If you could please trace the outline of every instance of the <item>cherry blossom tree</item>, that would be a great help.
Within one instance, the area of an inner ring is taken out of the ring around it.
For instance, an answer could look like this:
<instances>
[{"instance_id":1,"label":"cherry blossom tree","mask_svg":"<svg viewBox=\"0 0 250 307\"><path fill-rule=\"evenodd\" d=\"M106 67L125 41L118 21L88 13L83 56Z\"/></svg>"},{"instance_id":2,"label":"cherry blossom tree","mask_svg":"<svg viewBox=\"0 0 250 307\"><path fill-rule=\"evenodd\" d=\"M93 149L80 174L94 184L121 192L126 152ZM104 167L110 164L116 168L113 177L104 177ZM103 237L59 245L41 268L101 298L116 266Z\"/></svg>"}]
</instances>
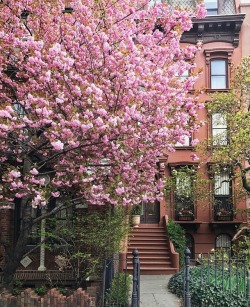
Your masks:
<instances>
[{"instance_id":1,"label":"cherry blossom tree","mask_svg":"<svg viewBox=\"0 0 250 307\"><path fill-rule=\"evenodd\" d=\"M185 71L194 67L193 59L197 50L195 46L180 47L180 36L192 27L192 16L203 18L205 10L202 4L197 7L197 13L170 8L167 4L148 5L147 0L97 0L73 0L67 10L64 1L2 0L0 12L0 139L1 145L0 158L1 164L0 193L1 209L6 208L18 200L22 216L19 238L13 250L5 246L9 256L4 269L4 282L7 286L12 280L14 272L23 256L32 225L60 210L62 206L71 205L76 198L94 204L131 205L160 196L161 180L155 181L156 163L163 150L173 151L174 144L187 135L198 129L197 112L203 106L197 102L197 97L191 97L188 93L193 87L196 78L193 74L186 79L178 78ZM46 207L50 200L63 198L64 202L35 219L31 218L29 208Z\"/></svg>"}]
</instances>

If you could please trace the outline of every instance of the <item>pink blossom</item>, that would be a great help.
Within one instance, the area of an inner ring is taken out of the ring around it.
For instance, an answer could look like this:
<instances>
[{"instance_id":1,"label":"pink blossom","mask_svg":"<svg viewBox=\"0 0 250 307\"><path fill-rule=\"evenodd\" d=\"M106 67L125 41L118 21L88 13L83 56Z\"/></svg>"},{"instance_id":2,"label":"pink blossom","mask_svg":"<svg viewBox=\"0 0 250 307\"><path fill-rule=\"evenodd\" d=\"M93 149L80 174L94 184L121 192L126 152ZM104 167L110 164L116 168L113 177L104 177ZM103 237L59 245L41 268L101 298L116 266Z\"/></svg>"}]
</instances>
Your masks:
<instances>
[{"instance_id":1,"label":"pink blossom","mask_svg":"<svg viewBox=\"0 0 250 307\"><path fill-rule=\"evenodd\" d=\"M29 172L33 175L37 175L39 173L37 169L35 168L34 168Z\"/></svg>"},{"instance_id":2,"label":"pink blossom","mask_svg":"<svg viewBox=\"0 0 250 307\"><path fill-rule=\"evenodd\" d=\"M9 173L9 176L15 178L19 178L21 175L22 174L18 171L11 170Z\"/></svg>"},{"instance_id":3,"label":"pink blossom","mask_svg":"<svg viewBox=\"0 0 250 307\"><path fill-rule=\"evenodd\" d=\"M60 192L56 191L58 192L51 192L52 196L56 198L58 198L60 196Z\"/></svg>"},{"instance_id":4,"label":"pink blossom","mask_svg":"<svg viewBox=\"0 0 250 307\"><path fill-rule=\"evenodd\" d=\"M199 140L197 139L193 139L191 142L192 147L193 146L196 146L199 142Z\"/></svg>"},{"instance_id":5,"label":"pink blossom","mask_svg":"<svg viewBox=\"0 0 250 307\"><path fill-rule=\"evenodd\" d=\"M59 140L58 141L52 142L51 143L51 144L55 150L62 150L64 148L64 144Z\"/></svg>"},{"instance_id":6,"label":"pink blossom","mask_svg":"<svg viewBox=\"0 0 250 307\"><path fill-rule=\"evenodd\" d=\"M116 189L117 196L118 194L119 196L123 194L124 194L125 190L124 191L124 187L120 187Z\"/></svg>"},{"instance_id":7,"label":"pink blossom","mask_svg":"<svg viewBox=\"0 0 250 307\"><path fill-rule=\"evenodd\" d=\"M192 154L191 157L193 161L198 161L199 159L199 158L196 154Z\"/></svg>"},{"instance_id":8,"label":"pink blossom","mask_svg":"<svg viewBox=\"0 0 250 307\"><path fill-rule=\"evenodd\" d=\"M200 19L206 18L205 17L207 13L207 11L204 3L203 2L201 3L197 6L196 15L196 16L199 20Z\"/></svg>"}]
</instances>

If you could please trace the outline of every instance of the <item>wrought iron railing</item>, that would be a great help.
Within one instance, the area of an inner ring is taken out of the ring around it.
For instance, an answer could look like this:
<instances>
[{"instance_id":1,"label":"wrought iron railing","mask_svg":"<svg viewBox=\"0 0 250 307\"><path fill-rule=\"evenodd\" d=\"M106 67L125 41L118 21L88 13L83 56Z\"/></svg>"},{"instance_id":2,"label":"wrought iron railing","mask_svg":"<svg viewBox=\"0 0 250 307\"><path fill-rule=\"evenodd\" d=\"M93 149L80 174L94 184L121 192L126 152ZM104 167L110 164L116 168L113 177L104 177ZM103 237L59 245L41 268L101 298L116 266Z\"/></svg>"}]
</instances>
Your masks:
<instances>
[{"instance_id":1,"label":"wrought iron railing","mask_svg":"<svg viewBox=\"0 0 250 307\"><path fill-rule=\"evenodd\" d=\"M214 220L217 221L232 221L234 218L234 208L233 204L232 199L231 197L215 197L214 202Z\"/></svg>"},{"instance_id":2,"label":"wrought iron railing","mask_svg":"<svg viewBox=\"0 0 250 307\"><path fill-rule=\"evenodd\" d=\"M138 254L138 250L133 250L133 282L131 277L127 271L127 263L123 263L121 266L121 261L125 261L120 258L118 254L114 256L110 259L106 259L104 262L103 278L102 287L103 285L101 304L102 307L140 307L140 266ZM129 304L131 299L131 305Z\"/></svg>"},{"instance_id":3,"label":"wrought iron railing","mask_svg":"<svg viewBox=\"0 0 250 307\"><path fill-rule=\"evenodd\" d=\"M190 259L191 253L187 247L185 254L185 266L183 280L183 303L184 307L191 307L191 303L196 300L194 292L195 292L194 287L191 292L190 286L195 282L200 285L200 289L206 289L212 286L218 291L225 293L229 298L237 296L243 297L246 302L246 306L250 306L250 268L247 260L249 256L248 254L244 255L240 258L231 258L228 253L221 250L217 250L212 253L204 255L200 254L199 257L199 261ZM190 270L190 267L196 263L200 268Z\"/></svg>"}]
</instances>

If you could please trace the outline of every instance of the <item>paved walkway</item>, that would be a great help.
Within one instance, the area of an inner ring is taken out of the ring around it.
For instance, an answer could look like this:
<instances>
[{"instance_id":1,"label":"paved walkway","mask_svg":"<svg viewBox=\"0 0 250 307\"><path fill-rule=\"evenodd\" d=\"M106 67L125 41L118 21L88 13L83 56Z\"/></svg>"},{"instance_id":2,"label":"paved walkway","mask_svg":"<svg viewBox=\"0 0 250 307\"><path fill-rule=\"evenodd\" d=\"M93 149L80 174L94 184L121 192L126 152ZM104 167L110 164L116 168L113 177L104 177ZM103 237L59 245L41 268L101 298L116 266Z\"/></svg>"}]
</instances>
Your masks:
<instances>
[{"instance_id":1,"label":"paved walkway","mask_svg":"<svg viewBox=\"0 0 250 307\"><path fill-rule=\"evenodd\" d=\"M140 307L179 307L180 305L178 298L167 289L167 285L170 277L172 277L168 275L141 275L140 286Z\"/></svg>"}]
</instances>

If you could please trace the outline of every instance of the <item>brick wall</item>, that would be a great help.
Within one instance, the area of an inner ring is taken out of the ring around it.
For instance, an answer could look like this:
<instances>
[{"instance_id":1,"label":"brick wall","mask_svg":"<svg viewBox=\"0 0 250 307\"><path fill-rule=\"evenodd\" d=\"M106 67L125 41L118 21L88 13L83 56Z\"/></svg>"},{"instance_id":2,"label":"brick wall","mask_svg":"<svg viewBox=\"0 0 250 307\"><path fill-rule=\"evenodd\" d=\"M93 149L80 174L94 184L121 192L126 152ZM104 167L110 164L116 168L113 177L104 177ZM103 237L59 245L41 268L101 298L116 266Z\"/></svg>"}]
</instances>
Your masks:
<instances>
[{"instance_id":1,"label":"brick wall","mask_svg":"<svg viewBox=\"0 0 250 307\"><path fill-rule=\"evenodd\" d=\"M32 307L51 307L55 306L66 307L96 307L96 301L95 297L90 296L87 292L79 288L71 295L67 297L58 292L56 289L52 289L47 292L43 297L38 296L32 289L27 289L21 292L19 295L15 296L7 292L0 293L0 305L7 307L21 306Z\"/></svg>"}]
</instances>

